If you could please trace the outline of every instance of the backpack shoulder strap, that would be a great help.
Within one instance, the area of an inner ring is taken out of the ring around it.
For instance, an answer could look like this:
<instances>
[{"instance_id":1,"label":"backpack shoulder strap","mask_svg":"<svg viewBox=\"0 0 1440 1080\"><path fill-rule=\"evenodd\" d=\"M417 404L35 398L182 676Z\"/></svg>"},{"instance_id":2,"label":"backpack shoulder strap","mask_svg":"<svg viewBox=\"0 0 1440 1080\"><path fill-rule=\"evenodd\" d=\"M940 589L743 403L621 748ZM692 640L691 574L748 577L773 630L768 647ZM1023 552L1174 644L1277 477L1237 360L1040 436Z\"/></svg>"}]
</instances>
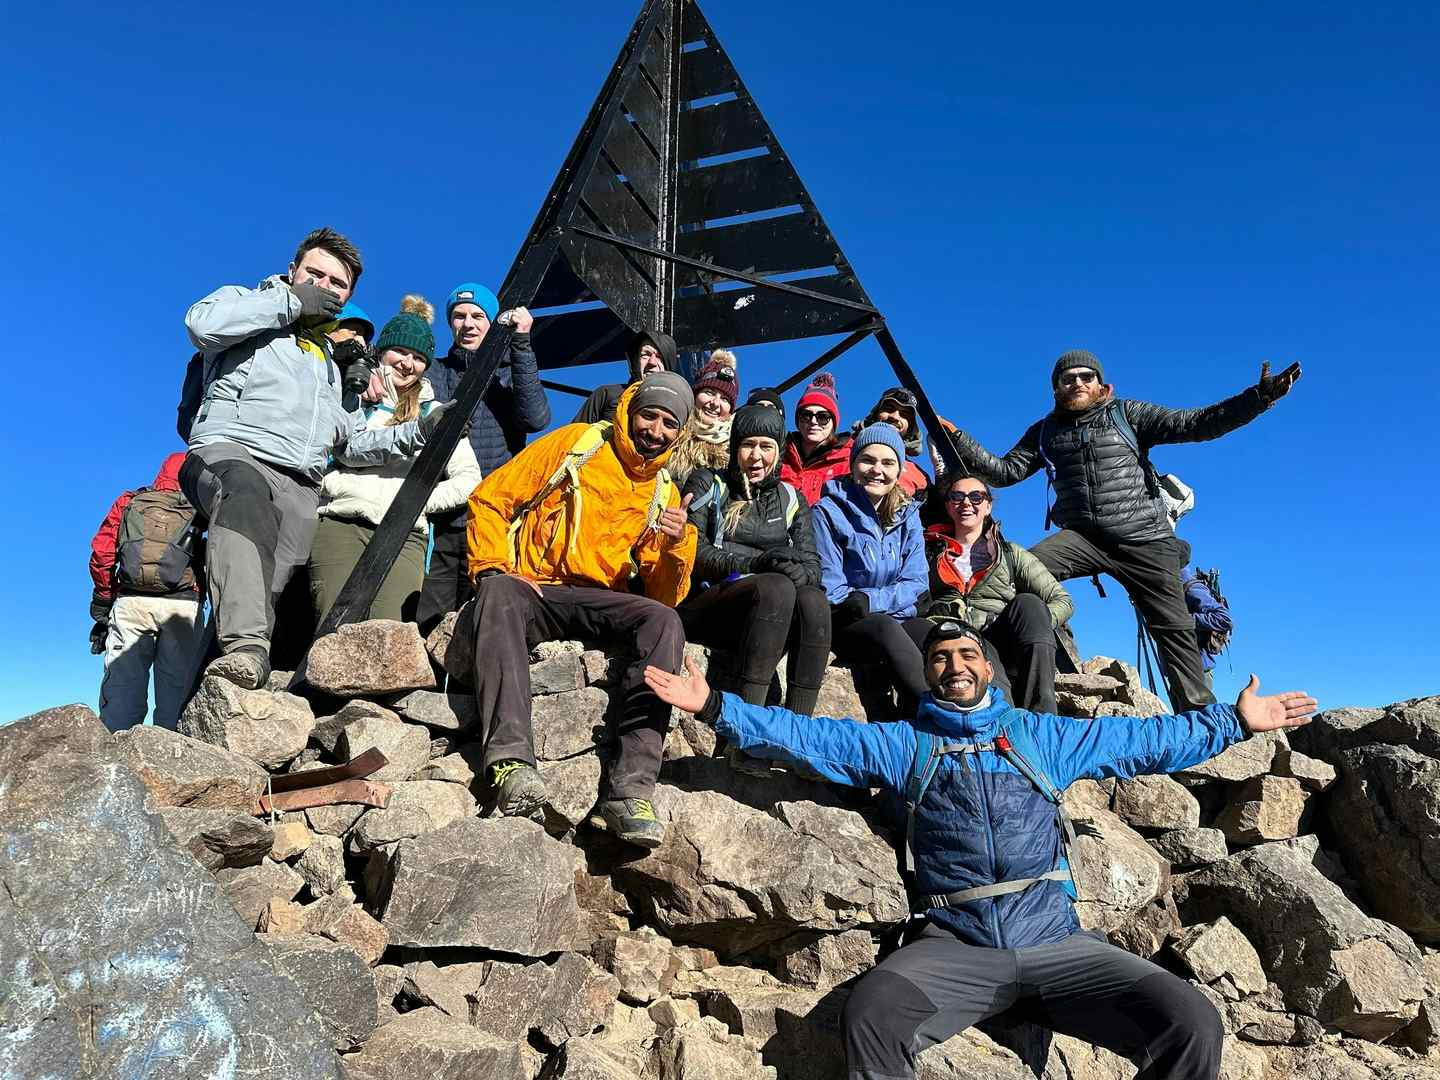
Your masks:
<instances>
[{"instance_id":1,"label":"backpack shoulder strap","mask_svg":"<svg viewBox=\"0 0 1440 1080\"><path fill-rule=\"evenodd\" d=\"M940 751L941 741L930 733L914 730L916 747L904 793L907 815L905 849L905 870L912 875L915 869L913 847L915 812L938 768L943 755Z\"/></svg>"},{"instance_id":2,"label":"backpack shoulder strap","mask_svg":"<svg viewBox=\"0 0 1440 1080\"><path fill-rule=\"evenodd\" d=\"M1051 417L1049 413L1042 419L1040 429L1037 435L1037 450L1049 482L1053 484L1056 476L1055 467L1046 450L1046 444L1051 428Z\"/></svg>"},{"instance_id":3,"label":"backpack shoulder strap","mask_svg":"<svg viewBox=\"0 0 1440 1080\"><path fill-rule=\"evenodd\" d=\"M582 507L578 478L579 471L612 437L614 422L600 421L588 425L577 437L552 474L534 495L518 506L512 517L507 536L511 567L518 566L518 535L526 517L556 490L565 486L574 504L568 528L571 537L567 543L567 554L578 532L578 520ZM668 481L668 475L661 469L661 474Z\"/></svg>"},{"instance_id":4,"label":"backpack shoulder strap","mask_svg":"<svg viewBox=\"0 0 1440 1080\"><path fill-rule=\"evenodd\" d=\"M787 530L793 523L798 514L800 501L798 493L792 485L782 480L780 484L783 495L785 508L784 514Z\"/></svg>"},{"instance_id":5,"label":"backpack shoulder strap","mask_svg":"<svg viewBox=\"0 0 1440 1080\"><path fill-rule=\"evenodd\" d=\"M1146 453L1140 446L1138 437L1126 414L1123 400L1114 400L1109 405L1107 411L1113 425L1122 439L1137 457L1148 464L1148 457Z\"/></svg>"},{"instance_id":6,"label":"backpack shoulder strap","mask_svg":"<svg viewBox=\"0 0 1440 1080\"><path fill-rule=\"evenodd\" d=\"M1024 715L1024 711L1011 707L1000 716L998 733L995 740L996 749L1052 803L1059 805L1062 795L1042 769L1035 765L1015 745L1011 732L1014 725Z\"/></svg>"}]
</instances>

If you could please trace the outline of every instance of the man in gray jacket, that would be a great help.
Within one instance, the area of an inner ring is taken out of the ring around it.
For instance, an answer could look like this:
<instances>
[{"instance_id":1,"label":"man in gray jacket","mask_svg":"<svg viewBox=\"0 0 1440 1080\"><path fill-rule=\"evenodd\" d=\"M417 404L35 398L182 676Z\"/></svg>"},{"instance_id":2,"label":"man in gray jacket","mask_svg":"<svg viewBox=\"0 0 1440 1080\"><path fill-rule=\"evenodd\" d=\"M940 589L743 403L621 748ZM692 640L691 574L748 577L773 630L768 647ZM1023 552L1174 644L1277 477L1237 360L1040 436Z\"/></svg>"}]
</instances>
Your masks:
<instances>
[{"instance_id":1,"label":"man in gray jacket","mask_svg":"<svg viewBox=\"0 0 1440 1080\"><path fill-rule=\"evenodd\" d=\"M420 420L369 431L362 411L347 412L342 405L342 386L366 384L370 372L362 359L342 374L332 358L328 332L363 270L358 250L342 235L323 227L310 233L300 244L286 275L267 278L257 290L225 285L191 306L185 318L190 339L205 354L206 388L190 434L187 458L179 476L183 492L209 521L206 572L221 655L206 671L249 689L264 685L270 673L269 648L276 599L296 567L306 561L315 530L319 483L332 457L348 465L366 466L415 455L438 424L445 407L435 408Z\"/></svg>"},{"instance_id":2,"label":"man in gray jacket","mask_svg":"<svg viewBox=\"0 0 1440 1080\"><path fill-rule=\"evenodd\" d=\"M1031 550L1058 581L1107 573L1123 584L1153 637L1173 708L1179 712L1213 703L1215 698L1205 683L1193 621L1187 609L1180 579L1182 556L1147 452L1153 445L1212 440L1253 421L1287 393L1301 374L1298 362L1275 376L1264 363L1257 383L1232 397L1208 407L1182 410L1116 397L1095 354L1075 349L1059 356L1052 370L1053 411L1031 425L1004 457L995 457L962 430L951 433L960 458L974 475L997 488L1016 483L1044 468L1054 489L1055 502L1047 518L1062 527Z\"/></svg>"}]
</instances>

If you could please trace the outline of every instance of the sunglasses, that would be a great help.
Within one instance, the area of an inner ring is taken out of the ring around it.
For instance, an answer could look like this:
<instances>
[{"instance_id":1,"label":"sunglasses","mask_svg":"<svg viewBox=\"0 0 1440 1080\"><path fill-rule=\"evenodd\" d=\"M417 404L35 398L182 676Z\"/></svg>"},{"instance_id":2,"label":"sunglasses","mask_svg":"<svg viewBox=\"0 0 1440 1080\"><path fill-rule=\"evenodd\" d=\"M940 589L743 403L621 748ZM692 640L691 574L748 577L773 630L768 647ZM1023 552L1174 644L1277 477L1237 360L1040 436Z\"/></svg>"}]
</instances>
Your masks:
<instances>
[{"instance_id":1,"label":"sunglasses","mask_svg":"<svg viewBox=\"0 0 1440 1080\"><path fill-rule=\"evenodd\" d=\"M1096 381L1097 377L1095 371L1069 372L1062 374L1059 381L1061 386L1087 385Z\"/></svg>"},{"instance_id":2,"label":"sunglasses","mask_svg":"<svg viewBox=\"0 0 1440 1080\"><path fill-rule=\"evenodd\" d=\"M981 489L980 491L954 491L947 493L946 498L947 502L955 504L962 504L967 501L977 507L990 499L990 495Z\"/></svg>"},{"instance_id":3,"label":"sunglasses","mask_svg":"<svg viewBox=\"0 0 1440 1080\"><path fill-rule=\"evenodd\" d=\"M828 411L820 409L808 409L797 412L797 422L819 425L825 425L833 422L833 418Z\"/></svg>"}]
</instances>

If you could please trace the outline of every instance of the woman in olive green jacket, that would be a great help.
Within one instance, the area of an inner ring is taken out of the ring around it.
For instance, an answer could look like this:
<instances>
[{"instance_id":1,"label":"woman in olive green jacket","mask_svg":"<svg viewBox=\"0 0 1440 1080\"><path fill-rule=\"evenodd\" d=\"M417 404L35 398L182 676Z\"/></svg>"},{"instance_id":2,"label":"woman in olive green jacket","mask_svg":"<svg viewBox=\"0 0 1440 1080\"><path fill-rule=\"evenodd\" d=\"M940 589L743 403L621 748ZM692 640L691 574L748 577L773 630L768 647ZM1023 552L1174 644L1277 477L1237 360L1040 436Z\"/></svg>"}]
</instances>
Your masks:
<instances>
[{"instance_id":1,"label":"woman in olive green jacket","mask_svg":"<svg viewBox=\"0 0 1440 1080\"><path fill-rule=\"evenodd\" d=\"M959 619L982 631L998 683L1015 706L1052 714L1057 710L1054 687L1056 644L1053 631L1073 613L1073 603L1068 593L1038 559L1027 550L1006 540L992 515L993 494L985 482L969 477L956 477L941 484L947 521L926 530L926 551L930 569L930 605L925 614L929 617Z\"/></svg>"}]
</instances>

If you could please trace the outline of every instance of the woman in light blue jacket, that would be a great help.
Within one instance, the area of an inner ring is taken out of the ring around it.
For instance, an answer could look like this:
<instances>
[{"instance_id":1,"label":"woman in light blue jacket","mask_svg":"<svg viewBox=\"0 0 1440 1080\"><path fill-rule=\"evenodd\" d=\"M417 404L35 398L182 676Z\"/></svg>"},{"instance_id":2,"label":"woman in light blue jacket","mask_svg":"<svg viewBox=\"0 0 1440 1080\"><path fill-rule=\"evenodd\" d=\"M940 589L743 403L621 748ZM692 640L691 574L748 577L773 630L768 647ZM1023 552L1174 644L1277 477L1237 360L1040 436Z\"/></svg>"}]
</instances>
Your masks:
<instances>
[{"instance_id":1,"label":"woman in light blue jacket","mask_svg":"<svg viewBox=\"0 0 1440 1080\"><path fill-rule=\"evenodd\" d=\"M897 429L879 422L863 428L852 440L850 476L828 482L814 510L816 542L822 569L822 585L832 606L832 648L839 660L854 669L857 685L870 720L911 716L927 688L922 657L914 639L923 637L924 619L917 619L918 602L929 586L923 531L916 508L897 484L905 449ZM891 691L898 693L898 712Z\"/></svg>"}]
</instances>

